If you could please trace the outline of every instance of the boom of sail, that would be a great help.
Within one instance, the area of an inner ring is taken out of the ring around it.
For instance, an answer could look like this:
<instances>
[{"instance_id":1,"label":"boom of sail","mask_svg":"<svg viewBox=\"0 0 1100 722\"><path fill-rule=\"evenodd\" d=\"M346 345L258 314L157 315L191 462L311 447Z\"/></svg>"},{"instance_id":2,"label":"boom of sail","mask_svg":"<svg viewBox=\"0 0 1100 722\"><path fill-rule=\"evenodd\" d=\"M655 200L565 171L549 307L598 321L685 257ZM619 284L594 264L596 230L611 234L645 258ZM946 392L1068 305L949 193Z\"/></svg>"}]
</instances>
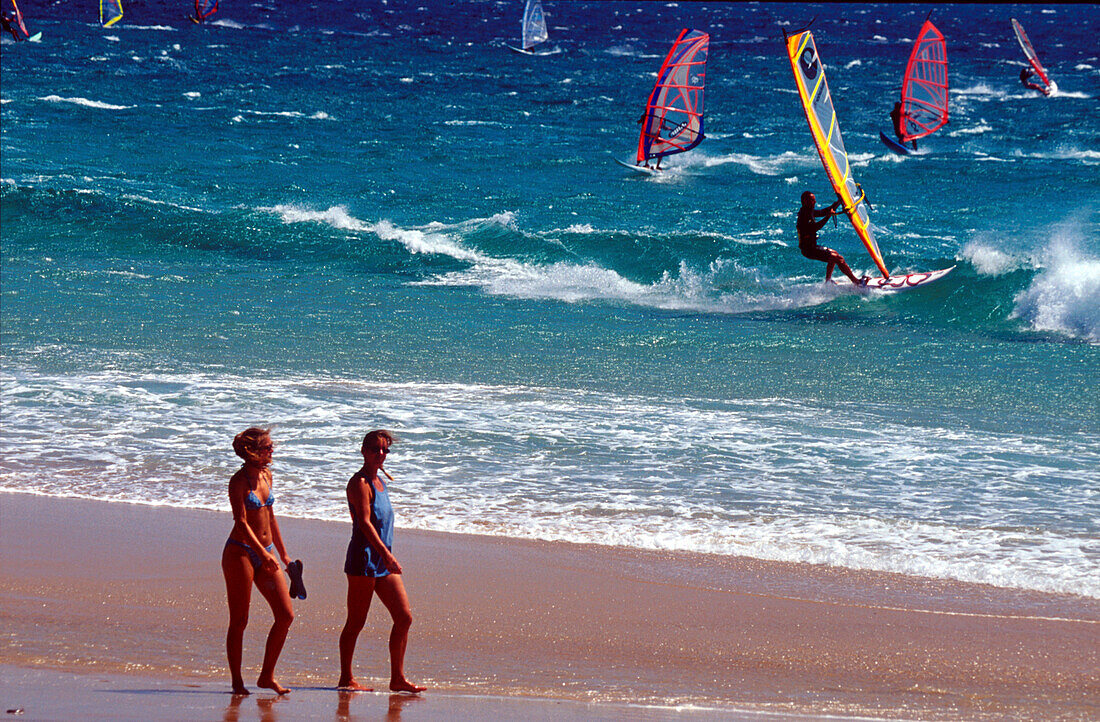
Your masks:
<instances>
[{"instance_id":1,"label":"boom of sail","mask_svg":"<svg viewBox=\"0 0 1100 722\"><path fill-rule=\"evenodd\" d=\"M906 142L929 135L948 122L948 83L946 45L943 35L930 21L926 21L922 27L915 43L906 68L901 95L902 111L900 141Z\"/></svg>"},{"instance_id":2,"label":"boom of sail","mask_svg":"<svg viewBox=\"0 0 1100 722\"><path fill-rule=\"evenodd\" d=\"M637 153L637 163L643 163L651 159L684 152L693 148L703 140L703 108L706 67L710 35L702 31L683 29L673 44L659 71L654 88L649 97L641 121L641 130Z\"/></svg>"},{"instance_id":3,"label":"boom of sail","mask_svg":"<svg viewBox=\"0 0 1100 722\"><path fill-rule=\"evenodd\" d=\"M814 143L831 184L842 202L844 210L883 278L890 276L871 230L867 202L861 188L852 176L852 171L839 128L823 65L820 60L812 34L808 30L786 37L786 46L801 102L810 128Z\"/></svg>"}]
</instances>

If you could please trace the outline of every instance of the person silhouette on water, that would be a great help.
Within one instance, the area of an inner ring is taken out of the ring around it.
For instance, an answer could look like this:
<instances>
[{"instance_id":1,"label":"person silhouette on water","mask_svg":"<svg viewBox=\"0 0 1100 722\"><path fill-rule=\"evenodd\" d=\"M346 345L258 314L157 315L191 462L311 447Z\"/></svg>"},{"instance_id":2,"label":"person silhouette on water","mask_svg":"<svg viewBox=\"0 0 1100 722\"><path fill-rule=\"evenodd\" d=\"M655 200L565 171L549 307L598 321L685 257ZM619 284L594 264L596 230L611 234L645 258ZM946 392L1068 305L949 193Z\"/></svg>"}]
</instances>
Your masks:
<instances>
[{"instance_id":1,"label":"person silhouette on water","mask_svg":"<svg viewBox=\"0 0 1100 722\"><path fill-rule=\"evenodd\" d=\"M1019 74L1020 81L1026 88L1038 91L1044 95L1048 95L1049 91L1044 87L1032 81L1031 79L1034 75L1034 71L1026 67L1021 69L1020 76Z\"/></svg>"},{"instance_id":2,"label":"person silhouette on water","mask_svg":"<svg viewBox=\"0 0 1100 722\"><path fill-rule=\"evenodd\" d=\"M895 134L898 139L899 143L904 144L903 135L903 119L905 115L902 110L902 103L897 101L889 114L892 122ZM915 139L910 141L912 150L917 150L917 145Z\"/></svg>"},{"instance_id":3,"label":"person silhouette on water","mask_svg":"<svg viewBox=\"0 0 1100 722\"><path fill-rule=\"evenodd\" d=\"M797 230L799 242L799 250L804 257L828 263L825 281L830 281L835 266L839 266L840 270L857 286L866 285L866 278L858 280L841 255L835 250L817 244L817 233L827 222L829 218L835 216L841 203L839 199L825 210L819 211L815 209L816 199L812 192L806 191L801 195L802 205L797 214Z\"/></svg>"}]
</instances>

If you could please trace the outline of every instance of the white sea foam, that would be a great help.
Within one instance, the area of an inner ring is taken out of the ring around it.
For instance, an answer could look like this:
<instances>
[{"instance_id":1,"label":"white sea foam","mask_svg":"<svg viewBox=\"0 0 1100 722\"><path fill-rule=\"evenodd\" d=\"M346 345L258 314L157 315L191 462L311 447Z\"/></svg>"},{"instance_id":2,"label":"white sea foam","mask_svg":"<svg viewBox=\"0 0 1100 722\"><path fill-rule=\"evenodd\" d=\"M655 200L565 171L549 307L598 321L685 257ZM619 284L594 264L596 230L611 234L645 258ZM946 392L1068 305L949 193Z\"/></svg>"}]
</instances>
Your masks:
<instances>
[{"instance_id":1,"label":"white sea foam","mask_svg":"<svg viewBox=\"0 0 1100 722\"><path fill-rule=\"evenodd\" d=\"M1026 153L1022 151L1015 151L1014 157L1047 159L1054 160L1080 160L1089 165L1100 163L1100 151L1090 150L1089 149L1083 150L1072 148L1064 148L1049 152L1038 152Z\"/></svg>"},{"instance_id":2,"label":"white sea foam","mask_svg":"<svg viewBox=\"0 0 1100 722\"><path fill-rule=\"evenodd\" d=\"M189 98L197 98L201 97L201 92L195 91L188 92L184 92L182 96Z\"/></svg>"},{"instance_id":3,"label":"white sea foam","mask_svg":"<svg viewBox=\"0 0 1100 722\"><path fill-rule=\"evenodd\" d=\"M1069 222L1057 228L1043 255L1043 270L1037 274L1028 288L1017 295L1012 316L1024 320L1036 331L1054 332L1100 344L1100 259L1089 255L1080 248L1081 237L1078 225Z\"/></svg>"},{"instance_id":4,"label":"white sea foam","mask_svg":"<svg viewBox=\"0 0 1100 722\"><path fill-rule=\"evenodd\" d=\"M452 120L443 121L445 125L454 126L491 126L504 127L505 124L499 121L473 120L468 120L452 119Z\"/></svg>"},{"instance_id":5,"label":"white sea foam","mask_svg":"<svg viewBox=\"0 0 1100 722\"><path fill-rule=\"evenodd\" d=\"M599 232L591 225L586 223L587 224L575 224L568 227L563 231L566 233L581 234L591 234Z\"/></svg>"},{"instance_id":6,"label":"white sea foam","mask_svg":"<svg viewBox=\"0 0 1100 722\"><path fill-rule=\"evenodd\" d=\"M984 119L983 119L973 126L960 128L952 131L947 134L950 137L957 137L965 135L970 135L983 134L993 130L992 126L988 125Z\"/></svg>"},{"instance_id":7,"label":"white sea foam","mask_svg":"<svg viewBox=\"0 0 1100 722\"><path fill-rule=\"evenodd\" d=\"M55 95L50 95L38 99L44 101L58 103L68 103L91 108L111 110L122 110L134 108L134 106L115 105L100 101L92 100L81 97L76 97L68 98Z\"/></svg>"},{"instance_id":8,"label":"white sea foam","mask_svg":"<svg viewBox=\"0 0 1100 722\"><path fill-rule=\"evenodd\" d=\"M976 85L964 88L953 88L951 92L955 98L970 99L981 101L997 101L1007 99L1012 96L1004 90L997 88L993 88L983 82Z\"/></svg>"},{"instance_id":9,"label":"white sea foam","mask_svg":"<svg viewBox=\"0 0 1100 722\"><path fill-rule=\"evenodd\" d=\"M364 398L370 398L377 425L395 429L401 441L390 458L400 526L659 549L676 549L845 566L1100 597L1100 563L1087 530L1095 514L1078 490L1100 483L1100 453L1094 439L1030 429L1024 434L989 434L944 420L942 426L888 423L861 408L829 408L782 399L736 401L640 396L524 386L394 383L329 376L268 376L262 385L231 375L97 371L57 377L8 363L0 373L6 432L0 438L0 489L149 503L171 488L173 505L224 510L224 482L236 467L226 432L264 420L274 425L279 448L275 467L281 514L347 520L341 482L354 467ZM56 436L61 428L69 449L60 463L56 456ZM74 473L42 475L44 466ZM670 343L656 334L647 343ZM1054 460L1076 460L1055 469Z\"/></svg>"},{"instance_id":10,"label":"white sea foam","mask_svg":"<svg viewBox=\"0 0 1100 722\"><path fill-rule=\"evenodd\" d=\"M975 240L966 244L961 250L957 260L964 260L970 263L981 276L1000 276L1024 268L1033 268L1035 264L1031 259L1012 255L982 240Z\"/></svg>"},{"instance_id":11,"label":"white sea foam","mask_svg":"<svg viewBox=\"0 0 1100 722\"><path fill-rule=\"evenodd\" d=\"M718 166L732 163L744 166L758 175L774 176L783 174L784 170L793 167L804 167L813 163L815 159L810 156L792 151L785 151L775 156L759 156L743 153L732 153L722 156L710 157L697 153L697 158L687 163L701 163L707 167Z\"/></svg>"},{"instance_id":12,"label":"white sea foam","mask_svg":"<svg viewBox=\"0 0 1100 722\"><path fill-rule=\"evenodd\" d=\"M843 68L848 69L855 67L861 66L863 61L856 59L847 63Z\"/></svg>"}]
</instances>

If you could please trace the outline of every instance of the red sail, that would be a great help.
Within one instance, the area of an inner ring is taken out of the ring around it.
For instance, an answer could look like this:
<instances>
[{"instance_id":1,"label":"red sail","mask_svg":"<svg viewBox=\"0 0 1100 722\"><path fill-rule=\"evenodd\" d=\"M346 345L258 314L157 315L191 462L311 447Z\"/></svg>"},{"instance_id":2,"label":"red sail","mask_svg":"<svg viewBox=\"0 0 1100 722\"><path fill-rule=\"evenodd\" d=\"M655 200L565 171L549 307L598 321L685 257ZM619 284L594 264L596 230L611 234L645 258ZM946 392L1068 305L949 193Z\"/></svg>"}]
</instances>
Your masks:
<instances>
[{"instance_id":1,"label":"red sail","mask_svg":"<svg viewBox=\"0 0 1100 722\"><path fill-rule=\"evenodd\" d=\"M930 21L926 21L922 27L915 43L907 65L902 87L901 109L902 115L900 141L906 142L929 135L948 122L948 83L946 45L943 35Z\"/></svg>"}]
</instances>

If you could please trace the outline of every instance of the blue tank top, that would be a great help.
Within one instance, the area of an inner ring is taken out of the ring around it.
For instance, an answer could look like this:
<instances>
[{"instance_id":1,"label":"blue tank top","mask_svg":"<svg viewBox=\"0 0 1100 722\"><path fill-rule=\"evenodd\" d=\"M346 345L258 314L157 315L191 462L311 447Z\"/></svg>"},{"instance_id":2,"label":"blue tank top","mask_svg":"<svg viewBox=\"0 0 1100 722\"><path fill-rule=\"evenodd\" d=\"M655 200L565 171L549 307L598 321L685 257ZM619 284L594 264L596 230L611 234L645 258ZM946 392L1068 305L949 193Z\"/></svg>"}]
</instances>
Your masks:
<instances>
[{"instance_id":1,"label":"blue tank top","mask_svg":"<svg viewBox=\"0 0 1100 722\"><path fill-rule=\"evenodd\" d=\"M345 564L345 572L351 574L379 577L388 575L390 573L382 561L381 556L371 545L357 523L353 523L353 531L348 550L348 557ZM386 548L392 551L394 515L387 488L379 490L371 486L370 524L374 527ZM354 520L356 510L348 503Z\"/></svg>"}]
</instances>

